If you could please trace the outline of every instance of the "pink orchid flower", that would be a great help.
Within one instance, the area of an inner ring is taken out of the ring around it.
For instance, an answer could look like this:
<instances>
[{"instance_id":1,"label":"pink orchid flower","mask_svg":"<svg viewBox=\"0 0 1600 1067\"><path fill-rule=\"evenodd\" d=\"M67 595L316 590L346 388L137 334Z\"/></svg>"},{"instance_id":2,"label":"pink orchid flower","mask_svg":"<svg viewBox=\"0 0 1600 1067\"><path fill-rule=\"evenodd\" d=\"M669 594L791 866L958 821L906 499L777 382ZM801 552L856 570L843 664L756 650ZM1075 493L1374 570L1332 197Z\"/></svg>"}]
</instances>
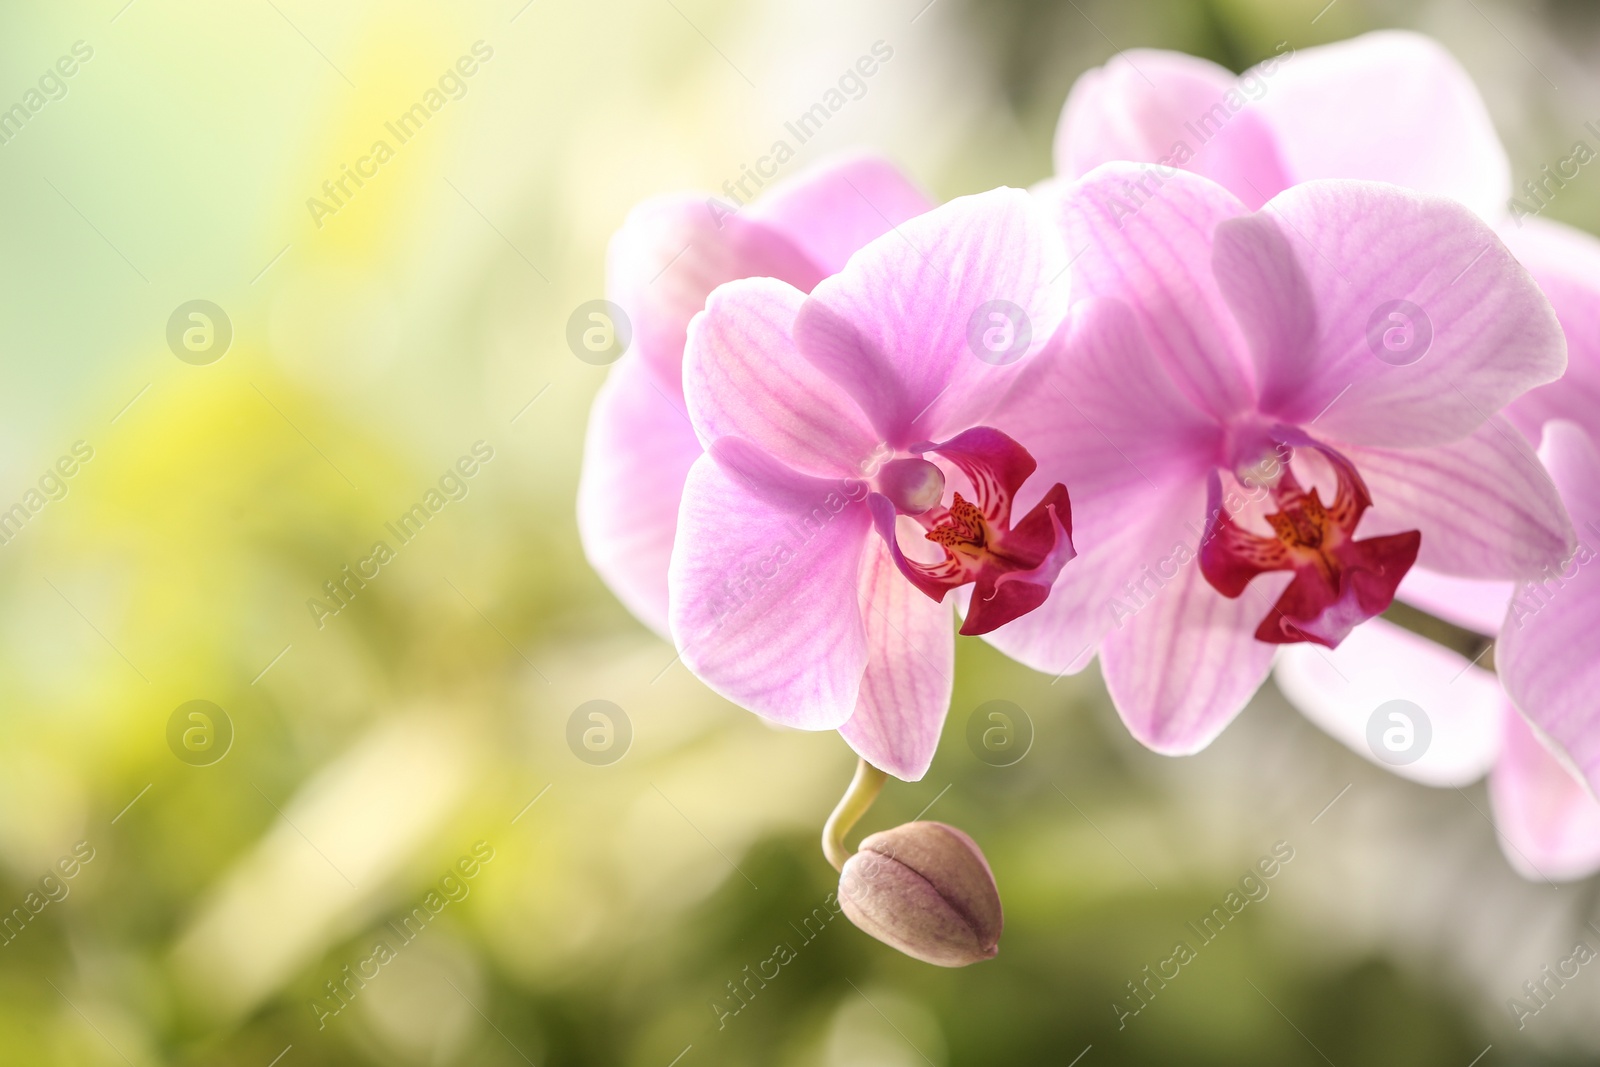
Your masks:
<instances>
[{"instance_id":1,"label":"pink orchid flower","mask_svg":"<svg viewBox=\"0 0 1600 1067\"><path fill-rule=\"evenodd\" d=\"M1197 58L1153 51L1127 53L1081 79L1065 106L1056 147L1060 173L1077 175L1112 157L1167 163L1210 175L1251 204L1302 180L1339 177L1376 179L1459 199L1493 225L1551 300L1567 338L1572 356L1565 376L1516 400L1504 414L1532 441L1551 418L1575 419L1596 439L1600 418L1600 241L1558 223L1529 217L1545 208L1571 177L1560 162L1521 184L1513 200L1509 165L1481 97L1460 65L1438 43L1411 33L1384 32L1265 61L1239 77ZM1407 774L1420 779L1464 784L1495 760L1490 789L1509 855L1526 874L1532 865L1557 878L1589 873L1600 861L1600 825L1587 789L1576 787L1570 770L1598 734L1589 725L1586 681L1600 652L1590 620L1574 617L1573 596L1563 591L1564 612L1542 610L1555 589L1565 590L1585 552L1580 551L1521 588L1505 616L1510 584L1461 582L1414 570L1398 590L1401 598L1488 634L1497 633L1503 615L1512 650L1501 672L1539 731L1515 717L1485 673L1452 664L1452 654L1380 622L1371 637L1333 653L1291 650L1280 664L1286 690L1312 717L1365 753L1368 742L1351 729L1374 711L1372 701L1419 683L1430 661L1449 675L1449 720L1443 739ZM1580 451L1567 430L1547 444L1547 450ZM1534 639L1522 633L1521 619L1541 614ZM1536 662L1545 672L1536 683L1520 666ZM1571 499L1575 488L1566 491L1571 510L1582 514L1587 503ZM1579 524L1585 543L1596 533Z\"/></svg>"},{"instance_id":2,"label":"pink orchid flower","mask_svg":"<svg viewBox=\"0 0 1600 1067\"><path fill-rule=\"evenodd\" d=\"M1054 424L1040 467L1072 487L1083 560L1065 573L1042 608L992 635L994 644L1038 670L1075 670L1096 646L1113 701L1135 737L1160 752L1189 753L1208 745L1262 683L1280 644L1308 641L1335 647L1357 624L1383 611L1414 559L1454 574L1492 579L1533 575L1567 549L1571 529L1554 488L1499 410L1529 388L1558 378L1566 362L1561 327L1532 279L1482 221L1458 203L1364 181L1308 181L1274 197L1256 213L1218 184L1185 171L1107 163L1080 180L1043 189L1073 250L1076 306L1058 359L1042 360L999 418L1021 438ZM1432 333L1422 359L1386 359L1383 309L1400 300L1425 311ZM1054 393L1053 411L1033 400Z\"/></svg>"},{"instance_id":3,"label":"pink orchid flower","mask_svg":"<svg viewBox=\"0 0 1600 1067\"><path fill-rule=\"evenodd\" d=\"M875 158L862 157L820 164L775 186L734 215L729 204L691 193L659 197L636 207L612 241L608 256L608 295L630 319L635 336L630 350L613 366L593 405L585 447L577 506L580 538L593 568L634 615L662 636L667 636L667 577L684 480L702 449L685 412L682 378L683 353L689 323L716 286L742 277L779 278L806 292L838 269L863 245L933 206L896 168Z\"/></svg>"},{"instance_id":4,"label":"pink orchid flower","mask_svg":"<svg viewBox=\"0 0 1600 1067\"><path fill-rule=\"evenodd\" d=\"M806 292L777 279L749 279L718 287L690 328L684 371L686 409L706 453L694 462L685 484L668 578L669 624L685 664L715 691L771 720L803 729L835 729L869 763L908 781L922 777L933 755L950 698L953 662L949 590L972 589L962 632L985 634L1041 604L1073 551L1066 489L1037 483L1031 450L1052 447L1048 425L1025 439L1002 430L989 415L1066 315L1066 249L1034 199L1019 190L1001 189L956 200L902 224L856 253L841 271ZM1013 309L1002 359L983 358L996 350L973 342L996 306ZM1026 509L1015 505L1024 489L1033 497Z\"/></svg>"},{"instance_id":5,"label":"pink orchid flower","mask_svg":"<svg viewBox=\"0 0 1600 1067\"><path fill-rule=\"evenodd\" d=\"M1495 647L1498 679L1438 645L1379 620L1368 642L1352 642L1322 657L1292 649L1275 668L1280 688L1314 721L1362 755L1374 756L1364 726L1380 705L1395 698L1411 700L1432 720L1432 744L1416 762L1390 769L1426 784L1464 786L1489 769L1491 806L1502 846L1513 867L1529 879L1561 881L1600 872L1600 805L1594 768L1582 762L1600 735L1593 695L1600 640L1594 612L1596 551L1600 548L1600 462L1593 443L1600 435L1600 241L1565 227L1529 219L1522 228L1506 230L1509 246L1530 269L1550 299L1569 339L1569 369L1559 381L1534 389L1507 407L1507 418L1532 439L1545 435L1540 455L1552 473L1578 531L1578 549L1528 583L1471 582L1414 571L1400 587L1400 598L1460 626L1499 638Z\"/></svg>"},{"instance_id":6,"label":"pink orchid flower","mask_svg":"<svg viewBox=\"0 0 1600 1067\"><path fill-rule=\"evenodd\" d=\"M1141 49L1124 52L1078 78L1064 106L1055 141L1056 176L1073 180L1110 161L1144 162L1188 170L1218 181L1254 210L1296 183L1328 177L1382 181L1459 200L1492 224L1505 217L1511 189L1509 164L1485 106L1469 76L1443 47L1426 36L1404 31L1379 31L1346 41L1296 52L1282 44L1273 56L1238 76L1202 58L1161 50Z\"/></svg>"},{"instance_id":7,"label":"pink orchid flower","mask_svg":"<svg viewBox=\"0 0 1600 1067\"><path fill-rule=\"evenodd\" d=\"M1579 546L1563 566L1553 567L1536 581L1522 583L1482 582L1416 574L1401 590L1405 599L1456 625L1497 637L1495 650L1499 679L1462 655L1379 619L1334 652L1289 649L1276 665L1276 677L1286 696L1317 724L1357 752L1403 776L1430 785L1460 787L1490 772L1490 801L1501 846L1512 866L1529 879L1560 882L1600 872L1600 805L1593 792L1593 769L1578 762L1593 731L1592 720L1597 596L1594 546L1600 543L1600 458L1588 433L1573 423L1549 422L1541 452L1579 526ZM1401 740L1417 754L1385 752L1370 724L1384 717L1395 701L1406 701L1394 723L1406 731ZM1508 693L1525 707L1560 707L1577 712L1568 719L1550 718L1551 731L1521 715Z\"/></svg>"}]
</instances>

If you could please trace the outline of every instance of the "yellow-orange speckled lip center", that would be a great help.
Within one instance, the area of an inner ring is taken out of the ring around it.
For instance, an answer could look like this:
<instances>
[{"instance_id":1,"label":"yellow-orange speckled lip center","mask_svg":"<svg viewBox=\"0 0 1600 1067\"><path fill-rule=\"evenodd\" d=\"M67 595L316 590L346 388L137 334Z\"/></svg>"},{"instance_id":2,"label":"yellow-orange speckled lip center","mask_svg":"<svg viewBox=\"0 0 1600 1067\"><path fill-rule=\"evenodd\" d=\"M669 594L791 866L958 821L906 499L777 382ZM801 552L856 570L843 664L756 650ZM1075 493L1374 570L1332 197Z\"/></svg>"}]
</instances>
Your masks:
<instances>
[{"instance_id":1,"label":"yellow-orange speckled lip center","mask_svg":"<svg viewBox=\"0 0 1600 1067\"><path fill-rule=\"evenodd\" d=\"M1278 540L1296 561L1312 563L1330 577L1338 571L1338 565L1327 553L1347 538L1346 534L1321 501L1318 490L1314 488L1307 493L1299 494L1280 511L1265 516Z\"/></svg>"},{"instance_id":2,"label":"yellow-orange speckled lip center","mask_svg":"<svg viewBox=\"0 0 1600 1067\"><path fill-rule=\"evenodd\" d=\"M967 501L957 492L948 510L948 517L937 526L924 534L926 539L940 544L950 551L976 557L984 554L990 541L988 525L980 509L975 505Z\"/></svg>"}]
</instances>

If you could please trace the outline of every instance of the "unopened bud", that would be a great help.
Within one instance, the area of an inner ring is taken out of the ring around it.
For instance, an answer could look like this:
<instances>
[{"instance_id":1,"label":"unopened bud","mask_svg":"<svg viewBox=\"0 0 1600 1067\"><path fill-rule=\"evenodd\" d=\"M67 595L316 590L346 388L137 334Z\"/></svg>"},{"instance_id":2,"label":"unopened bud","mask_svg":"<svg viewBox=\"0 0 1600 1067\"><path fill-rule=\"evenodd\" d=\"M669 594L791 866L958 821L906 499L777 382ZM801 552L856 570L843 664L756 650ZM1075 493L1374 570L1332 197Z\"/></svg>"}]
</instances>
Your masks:
<instances>
[{"instance_id":1,"label":"unopened bud","mask_svg":"<svg viewBox=\"0 0 1600 1067\"><path fill-rule=\"evenodd\" d=\"M912 957L938 966L957 967L995 957L1003 923L1001 904L992 873L978 846L964 832L939 822L917 821L868 836L842 867L839 896L844 913L859 929Z\"/></svg>"}]
</instances>

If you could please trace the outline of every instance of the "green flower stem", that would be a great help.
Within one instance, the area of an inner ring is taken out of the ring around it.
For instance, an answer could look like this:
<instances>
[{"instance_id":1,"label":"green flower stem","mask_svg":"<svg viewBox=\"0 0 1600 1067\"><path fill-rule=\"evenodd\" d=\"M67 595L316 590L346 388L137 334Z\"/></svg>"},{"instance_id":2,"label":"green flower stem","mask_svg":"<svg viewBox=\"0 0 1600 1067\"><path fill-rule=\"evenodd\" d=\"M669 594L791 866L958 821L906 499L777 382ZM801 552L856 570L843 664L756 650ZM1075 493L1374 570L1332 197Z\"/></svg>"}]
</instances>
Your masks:
<instances>
[{"instance_id":1,"label":"green flower stem","mask_svg":"<svg viewBox=\"0 0 1600 1067\"><path fill-rule=\"evenodd\" d=\"M861 758L849 787L824 825L822 837L822 848L827 860L840 871L853 852L844 844L844 837L872 805L887 779L887 774Z\"/></svg>"},{"instance_id":2,"label":"green flower stem","mask_svg":"<svg viewBox=\"0 0 1600 1067\"><path fill-rule=\"evenodd\" d=\"M1397 600L1381 615L1384 619L1458 654L1491 673L1496 672L1494 644L1496 636L1482 634L1446 621L1434 615Z\"/></svg>"}]
</instances>

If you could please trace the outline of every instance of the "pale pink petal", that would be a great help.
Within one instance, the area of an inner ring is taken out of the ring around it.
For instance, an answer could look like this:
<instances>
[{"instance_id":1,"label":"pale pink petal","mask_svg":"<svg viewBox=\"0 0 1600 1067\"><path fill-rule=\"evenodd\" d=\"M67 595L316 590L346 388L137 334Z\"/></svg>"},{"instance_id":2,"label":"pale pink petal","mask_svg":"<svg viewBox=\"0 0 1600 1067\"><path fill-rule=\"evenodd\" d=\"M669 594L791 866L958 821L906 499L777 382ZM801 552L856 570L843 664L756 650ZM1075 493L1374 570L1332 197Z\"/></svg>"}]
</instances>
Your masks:
<instances>
[{"instance_id":1,"label":"pale pink petal","mask_svg":"<svg viewBox=\"0 0 1600 1067\"><path fill-rule=\"evenodd\" d=\"M1054 481L1068 482L1090 496L1132 481L1202 480L1214 464L1223 461L1224 430L1178 390L1163 360L1147 341L1140 317L1128 303L1112 297L1088 297L1075 304L1065 327L989 415L989 424L1005 432L1030 452L1039 466L1013 502L1013 512L1031 507ZM1073 488L1075 521L1083 518Z\"/></svg>"},{"instance_id":2,"label":"pale pink petal","mask_svg":"<svg viewBox=\"0 0 1600 1067\"><path fill-rule=\"evenodd\" d=\"M1569 760L1594 789L1600 787L1600 620L1600 569L1594 552L1600 535L1600 454L1591 440L1574 423L1556 422L1548 425L1541 453L1577 525L1581 545L1572 561L1541 581L1521 584L1510 607L1496 651L1497 666L1504 686L1516 705Z\"/></svg>"},{"instance_id":3,"label":"pale pink petal","mask_svg":"<svg viewBox=\"0 0 1600 1067\"><path fill-rule=\"evenodd\" d=\"M1418 565L1452 576L1492 580L1535 577L1547 566L1558 564L1571 551L1571 524L1556 488L1526 440L1503 418L1493 418L1469 436L1446 445L1408 450L1349 447L1345 451L1365 479L1374 503L1359 531L1363 537L1414 529L1423 532Z\"/></svg>"},{"instance_id":4,"label":"pale pink petal","mask_svg":"<svg viewBox=\"0 0 1600 1067\"><path fill-rule=\"evenodd\" d=\"M1539 218L1526 218L1500 229L1509 249L1528 268L1552 304L1564 330L1568 345L1568 368L1561 380L1535 389L1511 404L1506 413L1531 440L1538 440L1544 423L1552 419L1567 419L1581 424L1592 436L1600 440L1600 239L1568 226Z\"/></svg>"},{"instance_id":5,"label":"pale pink petal","mask_svg":"<svg viewBox=\"0 0 1600 1067\"><path fill-rule=\"evenodd\" d=\"M771 279L746 279L722 285L709 296L706 309L691 324L684 366L685 401L696 431L703 443L727 436L741 437L796 470L821 476L861 477L879 439L854 400L795 349L790 330L806 295L785 283Z\"/></svg>"},{"instance_id":6,"label":"pale pink petal","mask_svg":"<svg viewBox=\"0 0 1600 1067\"><path fill-rule=\"evenodd\" d=\"M612 239L607 254L607 294L629 318L633 331L632 347L649 363L671 395L677 396L687 327L713 289L727 281L754 276L775 277L808 292L824 275L824 271L787 237L761 223L711 209L710 200L687 193L653 198L635 207Z\"/></svg>"},{"instance_id":7,"label":"pale pink petal","mask_svg":"<svg viewBox=\"0 0 1600 1067\"><path fill-rule=\"evenodd\" d=\"M1023 191L1003 188L960 198L913 219L866 247L839 273L819 284L796 318L795 339L802 352L854 396L883 438L896 448L947 437L972 425L1009 387L1021 365L1049 339L1065 315L1069 296L1065 251L1036 201ZM969 338L973 323L992 301L1005 301L1022 311L1030 337L1010 362L985 360Z\"/></svg>"},{"instance_id":8,"label":"pale pink petal","mask_svg":"<svg viewBox=\"0 0 1600 1067\"><path fill-rule=\"evenodd\" d=\"M1284 648L1274 668L1274 678L1286 697L1314 723L1361 756L1406 778L1433 786L1460 786L1477 780L1492 766L1500 750L1501 718L1506 702L1492 673L1471 666L1466 658L1381 619L1373 619L1352 631L1336 650L1303 643ZM1398 708L1403 720L1389 718L1397 709L1380 710L1391 701L1406 701L1418 708L1428 724L1424 727L1410 708ZM1409 747L1421 747L1425 730L1428 742L1414 762L1393 762L1393 758L1409 756ZM1392 759L1382 759L1368 732L1375 715L1379 720L1378 746ZM1395 741L1405 741L1398 752L1386 745L1385 734L1393 728Z\"/></svg>"},{"instance_id":9,"label":"pale pink petal","mask_svg":"<svg viewBox=\"0 0 1600 1067\"><path fill-rule=\"evenodd\" d=\"M1600 805L1586 787L1549 751L1522 717L1509 707L1504 711L1504 751L1490 778L1490 798L1503 849L1512 866L1528 880L1564 881L1586 877L1600 869Z\"/></svg>"},{"instance_id":10,"label":"pale pink petal","mask_svg":"<svg viewBox=\"0 0 1600 1067\"><path fill-rule=\"evenodd\" d=\"M1105 65L1081 75L1068 96L1055 137L1056 174L1074 180L1107 162L1124 161L1178 166L1221 183L1250 208L1258 207L1288 185L1270 125L1249 106L1261 91L1253 80L1241 85L1231 72L1206 60L1176 52L1135 48L1112 57Z\"/></svg>"},{"instance_id":11,"label":"pale pink petal","mask_svg":"<svg viewBox=\"0 0 1600 1067\"><path fill-rule=\"evenodd\" d=\"M1019 494L1015 508L1031 508L1055 481L1067 485L1071 495L1075 544L1081 554L1058 575L1049 599L1039 608L985 636L989 642L1029 667L1054 674L1086 667L1104 634L1136 613L1140 604L1187 563L1204 526L1198 487L1220 450L1221 430L1179 393L1143 339L1132 311L1118 300L1093 297L1077 304L1056 346L1041 355L990 419L1030 451L1040 466Z\"/></svg>"},{"instance_id":12,"label":"pale pink petal","mask_svg":"<svg viewBox=\"0 0 1600 1067\"><path fill-rule=\"evenodd\" d=\"M1161 172L1122 164L1106 164L1075 184L1051 186L1043 197L1060 224L1073 261L1073 297L1110 296L1130 304L1141 329L1166 372L1194 405L1215 418L1227 418L1252 406L1254 390L1247 346L1213 274L1211 241L1219 223L1245 214L1245 206L1220 185L1182 171Z\"/></svg>"},{"instance_id":13,"label":"pale pink petal","mask_svg":"<svg viewBox=\"0 0 1600 1067\"><path fill-rule=\"evenodd\" d=\"M870 523L865 506L840 494L838 483L809 477L789 470L742 441L725 437L692 466L685 485L678 534L668 574L670 629L685 665L717 693L771 720L805 729L833 729L847 721L855 707L869 652L857 597L860 560Z\"/></svg>"},{"instance_id":14,"label":"pale pink petal","mask_svg":"<svg viewBox=\"0 0 1600 1067\"><path fill-rule=\"evenodd\" d=\"M1431 38L1404 31L1380 31L1342 42L1298 51L1284 59L1270 59L1243 75L1241 83L1255 77L1265 87L1254 109L1271 123L1278 147L1292 183L1321 178L1350 178L1386 182L1460 200L1487 220L1502 218L1510 191L1510 167L1484 103L1467 73L1447 50Z\"/></svg>"},{"instance_id":15,"label":"pale pink petal","mask_svg":"<svg viewBox=\"0 0 1600 1067\"><path fill-rule=\"evenodd\" d=\"M893 164L875 156L861 155L820 162L764 192L749 208L749 216L784 235L820 267L825 275L839 272L854 252L899 225L936 205Z\"/></svg>"},{"instance_id":16,"label":"pale pink petal","mask_svg":"<svg viewBox=\"0 0 1600 1067\"><path fill-rule=\"evenodd\" d=\"M1188 755L1205 748L1243 708L1268 675L1277 646L1256 640L1253 634L1291 577L1285 573L1260 576L1238 599L1226 599L1206 582L1197 563L1176 566L1177 574L1158 589L1124 624L1108 633L1099 651L1107 688L1123 720L1134 737L1153 750L1166 755ZM1196 485L1193 513L1198 521L1202 516L1202 490Z\"/></svg>"},{"instance_id":17,"label":"pale pink petal","mask_svg":"<svg viewBox=\"0 0 1600 1067\"><path fill-rule=\"evenodd\" d=\"M1491 637L1497 634L1505 617L1515 584L1511 581L1491 581L1443 575L1422 567L1413 567L1402 581L1397 594L1398 599L1420 608L1454 624Z\"/></svg>"},{"instance_id":18,"label":"pale pink petal","mask_svg":"<svg viewBox=\"0 0 1600 1067\"><path fill-rule=\"evenodd\" d=\"M881 538L871 538L861 561L860 610L866 629L869 656L855 712L838 730L856 752L874 766L907 781L918 781L926 772L936 750L951 696L954 673L954 644L951 608L924 595L901 575Z\"/></svg>"},{"instance_id":19,"label":"pale pink petal","mask_svg":"<svg viewBox=\"0 0 1600 1067\"><path fill-rule=\"evenodd\" d=\"M1252 342L1260 385L1261 413L1339 441L1395 448L1439 444L1464 437L1528 388L1558 378L1565 366L1565 345L1557 320L1533 279L1482 221L1458 203L1373 183L1319 180L1296 186L1273 200L1261 214L1221 225L1216 238L1216 275Z\"/></svg>"},{"instance_id":20,"label":"pale pink petal","mask_svg":"<svg viewBox=\"0 0 1600 1067\"><path fill-rule=\"evenodd\" d=\"M578 527L587 559L612 591L633 614L663 637L667 636L667 573L684 481L689 469L702 452L687 416L659 383L641 357L632 353L613 366L596 397L588 424L577 498Z\"/></svg>"},{"instance_id":21,"label":"pale pink petal","mask_svg":"<svg viewBox=\"0 0 1600 1067\"><path fill-rule=\"evenodd\" d=\"M1193 564L1197 536L1187 525L1198 526L1203 515L1191 498L1175 485L1151 486L1142 482L1129 484L1117 499L1129 509L1128 518L1113 537L1100 538L1062 569L1045 602L1033 611L984 635L983 639L1029 668L1055 675L1081 672L1094 658L1096 648L1108 632L1129 624L1160 590ZM959 589L956 602L964 618L969 612L971 588Z\"/></svg>"}]
</instances>

